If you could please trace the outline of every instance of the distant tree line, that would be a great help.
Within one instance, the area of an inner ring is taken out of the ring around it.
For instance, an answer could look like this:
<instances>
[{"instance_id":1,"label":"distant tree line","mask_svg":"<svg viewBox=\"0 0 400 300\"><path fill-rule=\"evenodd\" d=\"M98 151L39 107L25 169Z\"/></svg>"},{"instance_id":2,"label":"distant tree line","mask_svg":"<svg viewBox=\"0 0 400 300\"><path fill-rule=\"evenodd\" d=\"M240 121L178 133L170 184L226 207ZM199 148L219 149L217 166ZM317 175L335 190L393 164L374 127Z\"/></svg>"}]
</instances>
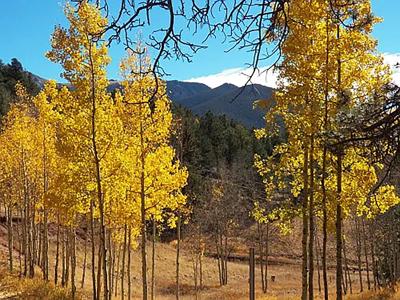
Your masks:
<instances>
[{"instance_id":1,"label":"distant tree line","mask_svg":"<svg viewBox=\"0 0 400 300\"><path fill-rule=\"evenodd\" d=\"M9 108L10 103L13 102L16 97L16 93L15 88L17 82L20 82L27 90L31 95L36 95L39 91L39 87L37 83L35 83L33 76L28 72L25 71L21 63L17 58L13 58L10 63L6 64L0 59L0 115L2 116L6 114Z\"/></svg>"}]
</instances>

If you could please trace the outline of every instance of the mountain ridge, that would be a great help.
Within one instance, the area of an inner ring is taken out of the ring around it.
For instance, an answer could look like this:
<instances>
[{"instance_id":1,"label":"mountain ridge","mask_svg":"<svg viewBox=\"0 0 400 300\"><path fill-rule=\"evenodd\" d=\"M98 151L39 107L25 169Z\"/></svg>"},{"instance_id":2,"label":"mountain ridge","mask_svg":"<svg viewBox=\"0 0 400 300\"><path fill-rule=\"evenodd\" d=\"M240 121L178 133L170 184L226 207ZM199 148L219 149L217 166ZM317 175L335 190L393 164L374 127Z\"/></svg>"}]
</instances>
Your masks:
<instances>
[{"instance_id":1,"label":"mountain ridge","mask_svg":"<svg viewBox=\"0 0 400 300\"><path fill-rule=\"evenodd\" d=\"M216 115L224 115L240 123L249 128L258 128L264 126L263 116L265 115L265 111L258 108L253 108L254 101L262 99L270 100L273 90L272 88L258 84L253 84L242 87L229 83L225 83L215 88L211 88L203 83L174 80L166 80L167 93L173 103L180 105L190 110L195 114L202 116L209 111ZM32 76L37 84L42 88L46 79L29 72ZM108 90L113 91L121 86L120 82L116 80L110 80Z\"/></svg>"}]
</instances>

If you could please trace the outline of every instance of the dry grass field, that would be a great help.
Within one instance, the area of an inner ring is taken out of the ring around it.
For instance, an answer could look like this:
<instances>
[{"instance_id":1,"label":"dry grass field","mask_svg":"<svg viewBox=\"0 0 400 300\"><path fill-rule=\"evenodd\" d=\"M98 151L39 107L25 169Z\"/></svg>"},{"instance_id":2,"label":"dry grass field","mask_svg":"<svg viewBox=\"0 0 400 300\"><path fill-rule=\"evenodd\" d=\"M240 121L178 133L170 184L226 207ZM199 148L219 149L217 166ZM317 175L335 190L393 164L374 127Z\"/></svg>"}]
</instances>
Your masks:
<instances>
[{"instance_id":1,"label":"dry grass field","mask_svg":"<svg viewBox=\"0 0 400 300\"><path fill-rule=\"evenodd\" d=\"M183 244L180 267L181 289L181 300L198 299L233 300L248 299L248 265L246 261L233 261L228 263L228 285L220 287L218 279L218 271L216 259L205 256L203 262L203 289L196 292L193 279L193 261L190 253ZM275 255L271 255L269 269L269 279L274 275L275 281L268 280L268 294L263 294L261 289L260 274L259 268L256 269L256 299L281 300L298 299L301 292L301 284L300 261L293 258L294 248L286 248L293 240L285 241L283 237L275 246ZM69 289L62 289L51 284L46 284L41 281L39 268L37 273L39 278L22 280L15 276L11 276L5 271L7 262L6 231L4 227L0 225L0 252L1 264L0 289L0 299L70 299ZM175 246L165 243L156 243L156 272L155 277L156 299L165 300L175 299L175 261L176 253ZM82 290L80 284L82 275L83 255L83 241L78 238L77 249L78 254L77 261L77 285L80 299L90 299L91 284L90 269L87 269L85 284ZM132 254L132 283L133 299L141 299L141 280L140 273L141 263L139 250L135 250ZM369 293L361 295L352 295L346 299L352 300L377 299L400 299L400 293L394 294L387 292ZM358 274L354 273L352 277L354 293L358 291ZM50 269L53 276L55 249L51 247L50 252L51 262ZM333 293L335 284L333 269L329 273L329 282ZM318 290L318 273L315 271L315 293L317 297L321 296ZM246 247L238 245L236 255L245 255ZM285 253L292 254L287 257L283 255ZM115 299L121 299L118 295ZM17 262L17 252L15 258Z\"/></svg>"}]
</instances>

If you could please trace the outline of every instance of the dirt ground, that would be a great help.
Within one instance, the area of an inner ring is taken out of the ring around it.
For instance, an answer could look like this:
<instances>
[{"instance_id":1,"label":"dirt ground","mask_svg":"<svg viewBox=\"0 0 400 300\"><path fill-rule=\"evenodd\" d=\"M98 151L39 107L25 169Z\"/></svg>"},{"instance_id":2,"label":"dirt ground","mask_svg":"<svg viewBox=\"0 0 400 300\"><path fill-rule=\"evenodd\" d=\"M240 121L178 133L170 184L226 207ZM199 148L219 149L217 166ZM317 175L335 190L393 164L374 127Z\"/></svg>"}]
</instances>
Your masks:
<instances>
[{"instance_id":1,"label":"dirt ground","mask_svg":"<svg viewBox=\"0 0 400 300\"><path fill-rule=\"evenodd\" d=\"M184 248L181 253L180 268L181 295L180 299L184 300L193 299L228 299L233 300L248 299L248 282L249 268L246 261L232 261L228 263L228 285L219 287L217 260L210 257L203 257L203 289L196 292L194 287L193 260L189 252ZM260 269L256 267L256 299L283 299L299 299L301 292L301 276L300 261L293 258L293 249L290 245L292 241L279 244L279 252L290 253L289 258L279 254L271 256L268 271L268 294L262 294L260 278ZM163 243L156 243L155 282L155 299L166 300L175 299L175 264L176 250L174 245ZM84 299L90 299L91 285L90 268L87 269L84 287L81 290L81 285L83 258L83 241L78 239L77 244L77 279L76 284L80 293ZM134 250L132 257L132 283L133 299L141 299L141 262L139 250ZM7 263L7 239L5 227L0 225L0 246L1 264L5 267ZM352 272L352 288L355 293L359 291L358 282L358 272ZM54 266L55 248L50 247L50 274L54 275ZM330 269L329 276L330 289L333 293L335 287L334 272ZM318 273L316 269L315 276L315 296L320 295L318 288ZM238 248L238 253L244 255L247 247ZM120 287L118 287L118 296L113 299L120 299ZM18 266L17 259L17 253L15 253L15 265ZM150 261L151 249L150 244L148 253ZM149 264L149 278L150 276L150 262ZM271 280L272 275L276 280ZM285 249L285 245L290 248ZM363 275L366 282L365 274Z\"/></svg>"}]
</instances>

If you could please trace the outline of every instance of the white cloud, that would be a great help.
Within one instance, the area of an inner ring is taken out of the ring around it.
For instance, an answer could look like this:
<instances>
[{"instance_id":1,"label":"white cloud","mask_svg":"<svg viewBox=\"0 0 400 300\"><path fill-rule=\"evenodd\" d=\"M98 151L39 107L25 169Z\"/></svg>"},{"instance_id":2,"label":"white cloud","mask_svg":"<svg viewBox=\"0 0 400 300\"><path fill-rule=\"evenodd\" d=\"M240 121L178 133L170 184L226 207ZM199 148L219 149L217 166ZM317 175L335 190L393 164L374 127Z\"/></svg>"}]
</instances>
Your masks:
<instances>
[{"instance_id":1,"label":"white cloud","mask_svg":"<svg viewBox=\"0 0 400 300\"><path fill-rule=\"evenodd\" d=\"M384 62L389 65L393 73L392 75L393 79L393 82L398 85L400 85L400 53L385 53L383 54L384 60Z\"/></svg>"},{"instance_id":2,"label":"white cloud","mask_svg":"<svg viewBox=\"0 0 400 300\"><path fill-rule=\"evenodd\" d=\"M207 85L212 88L217 87L225 83L233 84L240 87L246 84L248 77L251 73L252 68L233 68L227 69L219 73L188 79L183 81L192 82L196 82L203 83ZM271 87L276 87L277 73L272 71L272 69L268 71L266 67L261 69L255 73L250 83L256 84L260 84Z\"/></svg>"},{"instance_id":3,"label":"white cloud","mask_svg":"<svg viewBox=\"0 0 400 300\"><path fill-rule=\"evenodd\" d=\"M192 78L183 81L190 82L196 82L203 83L207 85L212 88L217 87L225 83L233 84L240 87L247 83L248 77L251 73L252 68L230 68L232 69L227 69L215 74ZM277 81L278 73L272 69L268 70L268 68L264 67L259 70L254 75L251 82L253 83L260 84L274 88L277 86ZM400 53L383 53L384 62L390 66L393 73L393 82L400 86Z\"/></svg>"}]
</instances>

